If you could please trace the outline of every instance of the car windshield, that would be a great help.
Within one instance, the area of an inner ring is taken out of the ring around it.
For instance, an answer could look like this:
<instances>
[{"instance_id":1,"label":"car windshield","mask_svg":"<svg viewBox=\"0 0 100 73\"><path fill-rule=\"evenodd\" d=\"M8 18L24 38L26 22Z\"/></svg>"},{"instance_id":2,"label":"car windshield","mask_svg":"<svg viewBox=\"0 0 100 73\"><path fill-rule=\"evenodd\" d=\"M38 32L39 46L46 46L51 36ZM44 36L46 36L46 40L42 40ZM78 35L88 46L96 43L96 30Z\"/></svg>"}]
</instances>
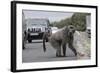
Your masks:
<instances>
[{"instance_id":1,"label":"car windshield","mask_svg":"<svg viewBox=\"0 0 100 73\"><path fill-rule=\"evenodd\" d=\"M48 26L45 24L32 24L29 26Z\"/></svg>"}]
</instances>

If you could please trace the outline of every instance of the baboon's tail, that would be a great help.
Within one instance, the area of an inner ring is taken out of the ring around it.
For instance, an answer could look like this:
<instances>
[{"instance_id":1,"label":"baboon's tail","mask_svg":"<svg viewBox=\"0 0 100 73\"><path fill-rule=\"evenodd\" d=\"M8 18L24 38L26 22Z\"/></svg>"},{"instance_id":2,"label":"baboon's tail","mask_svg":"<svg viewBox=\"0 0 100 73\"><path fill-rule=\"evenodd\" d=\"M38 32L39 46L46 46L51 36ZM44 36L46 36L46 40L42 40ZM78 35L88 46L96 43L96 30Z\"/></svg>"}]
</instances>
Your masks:
<instances>
[{"instance_id":1,"label":"baboon's tail","mask_svg":"<svg viewBox=\"0 0 100 73\"><path fill-rule=\"evenodd\" d=\"M46 48L45 44L46 40L46 34L44 32L43 39L43 51L46 52Z\"/></svg>"}]
</instances>

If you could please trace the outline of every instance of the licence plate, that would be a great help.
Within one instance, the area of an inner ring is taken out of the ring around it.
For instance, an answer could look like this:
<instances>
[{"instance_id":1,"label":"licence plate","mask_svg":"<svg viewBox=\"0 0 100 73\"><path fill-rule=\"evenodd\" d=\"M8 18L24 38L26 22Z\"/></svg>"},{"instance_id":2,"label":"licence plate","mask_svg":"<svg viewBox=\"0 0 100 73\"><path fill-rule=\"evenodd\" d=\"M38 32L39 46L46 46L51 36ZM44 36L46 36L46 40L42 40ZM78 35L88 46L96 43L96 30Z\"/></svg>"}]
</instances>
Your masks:
<instances>
[{"instance_id":1,"label":"licence plate","mask_svg":"<svg viewBox=\"0 0 100 73\"><path fill-rule=\"evenodd\" d=\"M38 33L31 33L31 35L38 35Z\"/></svg>"}]
</instances>

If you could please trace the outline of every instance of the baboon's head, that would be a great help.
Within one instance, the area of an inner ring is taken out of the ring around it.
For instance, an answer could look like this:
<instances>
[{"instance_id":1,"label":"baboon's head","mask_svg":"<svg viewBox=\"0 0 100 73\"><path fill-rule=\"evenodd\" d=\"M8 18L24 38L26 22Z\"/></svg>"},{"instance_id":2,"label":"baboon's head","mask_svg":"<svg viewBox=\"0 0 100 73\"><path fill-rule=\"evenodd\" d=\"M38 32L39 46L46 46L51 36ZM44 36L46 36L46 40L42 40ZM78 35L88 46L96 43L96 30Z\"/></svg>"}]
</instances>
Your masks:
<instances>
[{"instance_id":1,"label":"baboon's head","mask_svg":"<svg viewBox=\"0 0 100 73\"><path fill-rule=\"evenodd\" d=\"M73 35L75 31L75 27L73 25L69 25L68 28L68 34L69 36L73 36Z\"/></svg>"}]
</instances>

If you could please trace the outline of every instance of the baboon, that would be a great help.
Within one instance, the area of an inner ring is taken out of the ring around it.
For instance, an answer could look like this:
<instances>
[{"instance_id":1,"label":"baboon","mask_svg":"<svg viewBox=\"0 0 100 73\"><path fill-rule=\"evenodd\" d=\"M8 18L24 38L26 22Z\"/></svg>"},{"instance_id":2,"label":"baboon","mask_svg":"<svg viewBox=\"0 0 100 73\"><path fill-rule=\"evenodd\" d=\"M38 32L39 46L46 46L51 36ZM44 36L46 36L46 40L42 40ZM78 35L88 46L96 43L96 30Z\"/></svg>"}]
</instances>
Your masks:
<instances>
[{"instance_id":1,"label":"baboon","mask_svg":"<svg viewBox=\"0 0 100 73\"><path fill-rule=\"evenodd\" d=\"M52 47L56 49L56 55L57 57L66 56L66 45L67 43L69 47L74 53L76 57L77 53L76 50L73 46L74 34L75 30L74 26L70 25L69 25L67 26L66 26L61 29L55 33L53 34L46 32L44 33L43 38L43 45L44 53L46 51L45 42L46 39L48 39L48 40L52 46ZM62 54L61 56L61 52L62 50Z\"/></svg>"}]
</instances>

